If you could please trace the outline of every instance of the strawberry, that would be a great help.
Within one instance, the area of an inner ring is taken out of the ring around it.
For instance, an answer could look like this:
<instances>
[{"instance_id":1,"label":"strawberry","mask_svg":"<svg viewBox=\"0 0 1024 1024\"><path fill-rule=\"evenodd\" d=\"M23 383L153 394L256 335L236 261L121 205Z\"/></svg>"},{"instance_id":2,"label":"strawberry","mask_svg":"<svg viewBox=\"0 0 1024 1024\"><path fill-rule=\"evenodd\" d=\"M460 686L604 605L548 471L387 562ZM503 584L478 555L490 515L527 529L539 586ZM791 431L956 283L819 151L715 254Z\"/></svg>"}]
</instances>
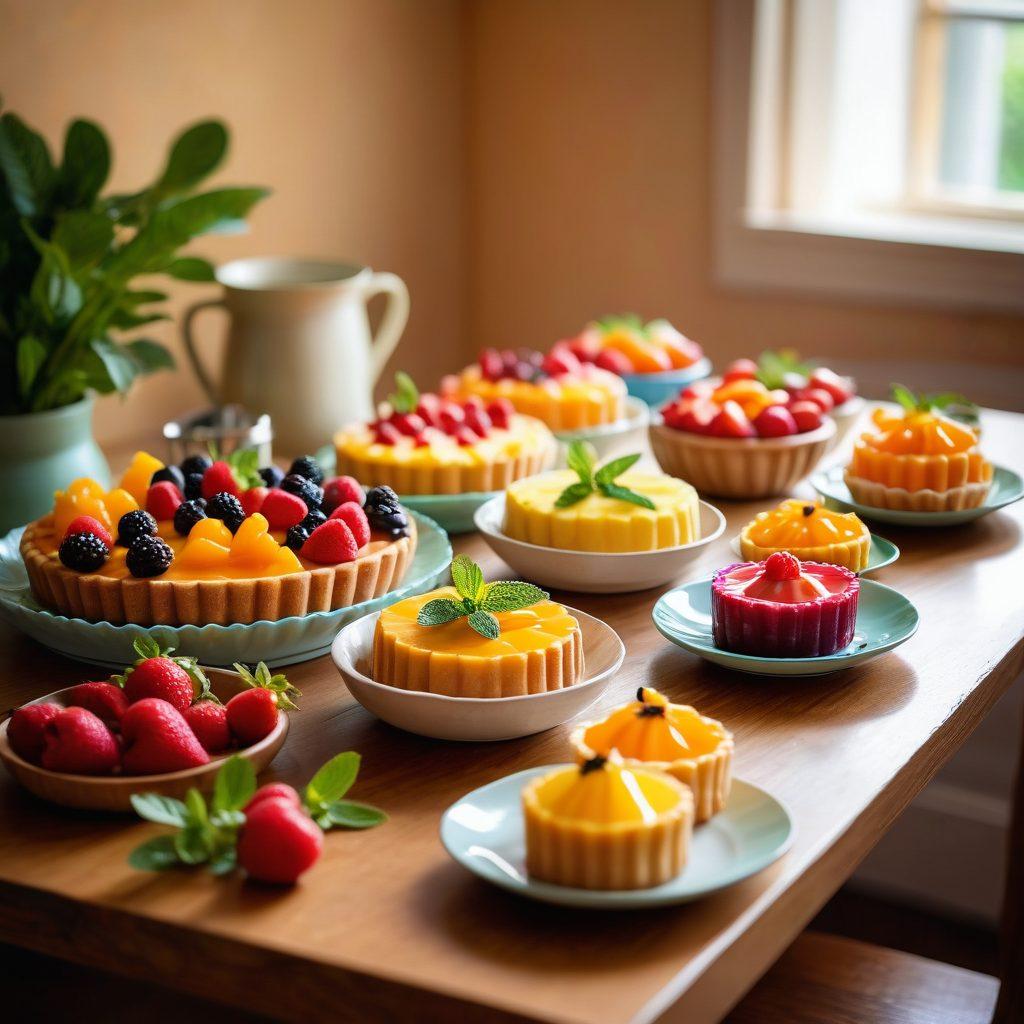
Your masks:
<instances>
[{"instance_id":1,"label":"strawberry","mask_svg":"<svg viewBox=\"0 0 1024 1024\"><path fill-rule=\"evenodd\" d=\"M729 383L737 380L746 379L752 380L757 378L759 368L756 362L750 359L743 358L736 360L729 365L723 375L722 382Z\"/></svg>"},{"instance_id":2,"label":"strawberry","mask_svg":"<svg viewBox=\"0 0 1024 1024\"><path fill-rule=\"evenodd\" d=\"M370 542L371 534L368 518L361 506L352 501L348 501L339 506L331 513L329 520L339 519L345 523L351 531L356 543L360 549Z\"/></svg>"},{"instance_id":3,"label":"strawberry","mask_svg":"<svg viewBox=\"0 0 1024 1024\"><path fill-rule=\"evenodd\" d=\"M231 744L231 735L224 706L211 700L199 700L184 711L183 717L205 751L210 754L216 754L225 751Z\"/></svg>"},{"instance_id":4,"label":"strawberry","mask_svg":"<svg viewBox=\"0 0 1024 1024\"><path fill-rule=\"evenodd\" d=\"M365 494L364 490L357 480L350 476L339 476L326 481L323 486L324 490L323 511L329 514L340 505L347 502L353 502L362 507L365 500Z\"/></svg>"},{"instance_id":5,"label":"strawberry","mask_svg":"<svg viewBox=\"0 0 1024 1024\"><path fill-rule=\"evenodd\" d=\"M90 711L98 717L110 728L117 727L129 704L128 698L122 688L107 681L84 682L71 688L65 696L66 705L82 707Z\"/></svg>"},{"instance_id":6,"label":"strawberry","mask_svg":"<svg viewBox=\"0 0 1024 1024\"><path fill-rule=\"evenodd\" d=\"M437 427L439 424L439 416L441 409L441 400L438 395L430 393L420 394L419 401L415 410L418 415L422 418L427 425Z\"/></svg>"},{"instance_id":7,"label":"strawberry","mask_svg":"<svg viewBox=\"0 0 1024 1024\"><path fill-rule=\"evenodd\" d=\"M253 880L282 885L292 884L319 859L323 848L323 832L306 812L286 799L268 798L260 801L246 813L246 822L240 833L237 846L238 862Z\"/></svg>"},{"instance_id":8,"label":"strawberry","mask_svg":"<svg viewBox=\"0 0 1024 1024\"><path fill-rule=\"evenodd\" d=\"M7 738L12 750L20 757L33 764L40 764L43 752L46 746L45 727L63 710L56 703L28 704L14 711L11 715L7 730Z\"/></svg>"},{"instance_id":9,"label":"strawberry","mask_svg":"<svg viewBox=\"0 0 1024 1024\"><path fill-rule=\"evenodd\" d=\"M741 438L755 436L755 431L748 418L739 404L735 401L730 399L725 402L711 423L709 432L712 436Z\"/></svg>"},{"instance_id":10,"label":"strawberry","mask_svg":"<svg viewBox=\"0 0 1024 1024\"><path fill-rule=\"evenodd\" d=\"M753 421L754 428L760 437L778 437L791 435L797 433L797 425L792 415L786 407L781 405L767 406L760 412Z\"/></svg>"},{"instance_id":11,"label":"strawberry","mask_svg":"<svg viewBox=\"0 0 1024 1024\"><path fill-rule=\"evenodd\" d=\"M596 366L618 375L629 374L635 372L635 366L626 354L615 349L603 349L594 360Z\"/></svg>"},{"instance_id":12,"label":"strawberry","mask_svg":"<svg viewBox=\"0 0 1024 1024\"><path fill-rule=\"evenodd\" d=\"M122 718L121 727L125 743L123 765L126 773L143 775L173 772L209 763L210 758L178 709L167 701L154 697L147 697L132 704Z\"/></svg>"},{"instance_id":13,"label":"strawberry","mask_svg":"<svg viewBox=\"0 0 1024 1024\"><path fill-rule=\"evenodd\" d=\"M308 509L304 501L296 495L280 489L272 489L265 497L260 512L266 519L271 530L286 530L302 521L308 513Z\"/></svg>"},{"instance_id":14,"label":"strawberry","mask_svg":"<svg viewBox=\"0 0 1024 1024\"><path fill-rule=\"evenodd\" d=\"M223 461L215 461L204 472L201 484L201 493L203 498L208 499L221 492L227 492L237 497L241 493L233 471L228 463Z\"/></svg>"},{"instance_id":15,"label":"strawberry","mask_svg":"<svg viewBox=\"0 0 1024 1024\"><path fill-rule=\"evenodd\" d=\"M114 540L110 532L98 520L91 516L83 515L73 519L65 531L65 537L81 533L91 533L98 537L109 549L114 547Z\"/></svg>"},{"instance_id":16,"label":"strawberry","mask_svg":"<svg viewBox=\"0 0 1024 1024\"><path fill-rule=\"evenodd\" d=\"M300 550L299 554L310 561L325 565L336 564L352 561L357 557L359 548L352 531L346 523L340 519L333 518L315 528Z\"/></svg>"},{"instance_id":17,"label":"strawberry","mask_svg":"<svg viewBox=\"0 0 1024 1024\"><path fill-rule=\"evenodd\" d=\"M854 396L854 387L851 379L841 377L828 368L821 367L815 369L810 376L809 383L812 388L827 390L833 399L835 405L841 405Z\"/></svg>"},{"instance_id":18,"label":"strawberry","mask_svg":"<svg viewBox=\"0 0 1024 1024\"><path fill-rule=\"evenodd\" d=\"M266 486L256 486L248 489L243 492L240 499L245 516L249 516L261 512L263 505L270 491Z\"/></svg>"},{"instance_id":19,"label":"strawberry","mask_svg":"<svg viewBox=\"0 0 1024 1024\"><path fill-rule=\"evenodd\" d=\"M793 400L805 400L813 402L820 408L824 414L832 410L836 404L833 399L831 393L823 388L809 387L796 392L792 396Z\"/></svg>"},{"instance_id":20,"label":"strawberry","mask_svg":"<svg viewBox=\"0 0 1024 1024\"><path fill-rule=\"evenodd\" d=\"M503 397L494 400L487 405L486 411L491 420L493 426L499 429L508 429L512 419L515 414L515 408L509 399Z\"/></svg>"},{"instance_id":21,"label":"strawberry","mask_svg":"<svg viewBox=\"0 0 1024 1024\"><path fill-rule=\"evenodd\" d=\"M301 800L297 791L291 786L282 782L274 782L263 786L256 790L252 797L243 809L246 814L258 804L265 800L272 799L283 800L292 804L297 807L301 807Z\"/></svg>"},{"instance_id":22,"label":"strawberry","mask_svg":"<svg viewBox=\"0 0 1024 1024\"><path fill-rule=\"evenodd\" d=\"M821 427L823 422L823 414L819 406L815 402L804 400L796 400L789 405L789 410L796 424L798 432L807 432L815 430Z\"/></svg>"},{"instance_id":23,"label":"strawberry","mask_svg":"<svg viewBox=\"0 0 1024 1024\"><path fill-rule=\"evenodd\" d=\"M184 499L182 493L176 485L169 481L161 481L150 486L146 496L146 510L158 521L173 519L177 509L182 503Z\"/></svg>"},{"instance_id":24,"label":"strawberry","mask_svg":"<svg viewBox=\"0 0 1024 1024\"><path fill-rule=\"evenodd\" d=\"M130 705L147 698L157 698L170 704L181 714L191 705L194 695L193 681L189 674L169 657L160 656L145 659L140 662L127 674L124 684L124 691Z\"/></svg>"},{"instance_id":25,"label":"strawberry","mask_svg":"<svg viewBox=\"0 0 1024 1024\"><path fill-rule=\"evenodd\" d=\"M477 434L465 423L458 426L454 432L454 436L457 442L460 447L470 447L476 444L478 440Z\"/></svg>"},{"instance_id":26,"label":"strawberry","mask_svg":"<svg viewBox=\"0 0 1024 1024\"><path fill-rule=\"evenodd\" d=\"M374 436L375 443L393 446L399 443L402 436L401 432L392 423L385 421L378 421L371 425Z\"/></svg>"},{"instance_id":27,"label":"strawberry","mask_svg":"<svg viewBox=\"0 0 1024 1024\"><path fill-rule=\"evenodd\" d=\"M426 428L427 424L419 415L414 412L412 413L393 413L388 421L402 434L411 437L416 437L422 433Z\"/></svg>"},{"instance_id":28,"label":"strawberry","mask_svg":"<svg viewBox=\"0 0 1024 1024\"><path fill-rule=\"evenodd\" d=\"M490 417L484 408L475 406L468 406L466 410L465 419L465 425L481 438L487 437L493 427Z\"/></svg>"},{"instance_id":29,"label":"strawberry","mask_svg":"<svg viewBox=\"0 0 1024 1024\"><path fill-rule=\"evenodd\" d=\"M502 356L496 349L490 348L482 351L478 361L482 377L489 381L499 381L504 374L505 366Z\"/></svg>"},{"instance_id":30,"label":"strawberry","mask_svg":"<svg viewBox=\"0 0 1024 1024\"><path fill-rule=\"evenodd\" d=\"M544 358L542 366L544 372L551 376L566 374L578 374L581 369L581 362L567 346L563 349L552 349Z\"/></svg>"},{"instance_id":31,"label":"strawberry","mask_svg":"<svg viewBox=\"0 0 1024 1024\"><path fill-rule=\"evenodd\" d=\"M47 723L44 729L45 747L42 754L42 766L51 771L84 775L108 775L120 764L121 756L117 741L107 726L93 712L81 707L69 707L63 709Z\"/></svg>"},{"instance_id":32,"label":"strawberry","mask_svg":"<svg viewBox=\"0 0 1024 1024\"><path fill-rule=\"evenodd\" d=\"M289 694L299 695L299 691L291 685L283 674L272 674L264 663L260 663L253 673L246 666L236 663L234 667L249 688L237 694L229 700L226 708L228 724L234 736L244 745L249 745L262 739L277 726L279 707L296 708Z\"/></svg>"}]
</instances>

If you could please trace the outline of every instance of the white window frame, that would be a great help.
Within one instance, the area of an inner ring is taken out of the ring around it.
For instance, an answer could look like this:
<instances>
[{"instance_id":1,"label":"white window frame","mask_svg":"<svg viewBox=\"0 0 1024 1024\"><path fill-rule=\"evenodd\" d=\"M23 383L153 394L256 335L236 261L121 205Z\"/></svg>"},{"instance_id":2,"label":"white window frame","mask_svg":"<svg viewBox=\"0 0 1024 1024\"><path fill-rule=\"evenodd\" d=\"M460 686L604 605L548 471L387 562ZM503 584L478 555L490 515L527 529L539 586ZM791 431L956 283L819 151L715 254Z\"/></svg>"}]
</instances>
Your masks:
<instances>
[{"instance_id":1,"label":"white window frame","mask_svg":"<svg viewBox=\"0 0 1024 1024\"><path fill-rule=\"evenodd\" d=\"M784 166L785 152L777 118L788 106L784 101L785 76L776 73L783 59L778 17L767 18L755 0L726 0L716 5L714 81L714 260L717 279L723 286L747 289L781 289L811 295L824 294L883 303L1024 312L1024 227L981 217L943 216L937 210L882 213L849 221L809 216L787 207L782 192L789 179ZM755 26L758 30L758 92L754 96Z\"/></svg>"}]
</instances>

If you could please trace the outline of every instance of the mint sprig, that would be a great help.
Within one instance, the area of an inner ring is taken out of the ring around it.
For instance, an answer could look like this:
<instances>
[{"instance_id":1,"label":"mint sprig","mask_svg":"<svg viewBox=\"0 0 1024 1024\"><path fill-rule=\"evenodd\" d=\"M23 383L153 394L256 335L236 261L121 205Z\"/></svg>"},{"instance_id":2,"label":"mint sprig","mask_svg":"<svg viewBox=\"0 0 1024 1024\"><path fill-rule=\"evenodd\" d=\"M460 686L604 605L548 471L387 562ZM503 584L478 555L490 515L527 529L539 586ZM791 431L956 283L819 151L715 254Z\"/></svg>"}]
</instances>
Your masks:
<instances>
[{"instance_id":1,"label":"mint sprig","mask_svg":"<svg viewBox=\"0 0 1024 1024\"><path fill-rule=\"evenodd\" d=\"M590 444L574 440L570 444L567 456L567 466L579 477L578 481L566 487L555 501L555 508L567 508L583 500L591 494L597 492L613 499L624 501L653 510L656 506L648 497L616 483L616 479L633 466L641 458L638 453L617 458L596 469L596 452Z\"/></svg>"},{"instance_id":2,"label":"mint sprig","mask_svg":"<svg viewBox=\"0 0 1024 1024\"><path fill-rule=\"evenodd\" d=\"M138 657L136 661L122 672L111 676L110 682L123 688L128 677L141 662L158 657L166 657L185 671L192 680L195 701L209 700L219 704L221 702L211 689L211 683L195 657L187 656L172 656L175 647L169 646L162 646L157 639L149 635L145 635L136 638L133 642L133 648Z\"/></svg>"},{"instance_id":3,"label":"mint sprig","mask_svg":"<svg viewBox=\"0 0 1024 1024\"><path fill-rule=\"evenodd\" d=\"M766 387L772 390L784 388L789 375L794 374L807 379L815 369L815 363L802 359L795 349L782 349L780 350L767 350L761 353L758 359L757 379Z\"/></svg>"},{"instance_id":4,"label":"mint sprig","mask_svg":"<svg viewBox=\"0 0 1024 1024\"><path fill-rule=\"evenodd\" d=\"M494 581L486 584L481 568L465 555L459 555L452 561L450 569L453 584L459 598L437 598L426 603L421 607L417 617L418 624L425 626L442 625L466 616L469 627L488 639L497 639L500 635L500 625L494 614L519 610L547 599L550 595L534 585L520 581Z\"/></svg>"},{"instance_id":5,"label":"mint sprig","mask_svg":"<svg viewBox=\"0 0 1024 1024\"><path fill-rule=\"evenodd\" d=\"M396 371L395 376L395 383L396 391L388 396L388 401L394 412L401 413L411 413L415 411L419 403L419 390L410 375L402 371Z\"/></svg>"},{"instance_id":6,"label":"mint sprig","mask_svg":"<svg viewBox=\"0 0 1024 1024\"><path fill-rule=\"evenodd\" d=\"M221 461L226 463L231 470L237 484L242 490L264 485L264 481L260 475L259 452L253 448L236 449L227 455L221 454L218 445L211 441L207 446L210 457L213 461Z\"/></svg>"},{"instance_id":7,"label":"mint sprig","mask_svg":"<svg viewBox=\"0 0 1024 1024\"><path fill-rule=\"evenodd\" d=\"M951 392L927 394L915 392L903 385L894 383L890 386L893 399L908 413L930 412L934 411L943 413L950 418L976 428L980 425L980 410L978 405L960 393Z\"/></svg>"}]
</instances>

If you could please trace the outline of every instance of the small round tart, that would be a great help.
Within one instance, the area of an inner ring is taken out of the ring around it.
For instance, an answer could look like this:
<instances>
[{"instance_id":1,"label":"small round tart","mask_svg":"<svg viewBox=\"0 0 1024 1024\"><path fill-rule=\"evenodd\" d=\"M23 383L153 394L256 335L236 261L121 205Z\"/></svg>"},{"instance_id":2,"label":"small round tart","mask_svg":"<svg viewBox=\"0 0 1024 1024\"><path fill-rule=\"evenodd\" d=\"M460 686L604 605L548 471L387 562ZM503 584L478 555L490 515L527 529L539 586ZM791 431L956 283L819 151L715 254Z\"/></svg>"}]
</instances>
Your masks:
<instances>
[{"instance_id":1,"label":"small round tart","mask_svg":"<svg viewBox=\"0 0 1024 1024\"><path fill-rule=\"evenodd\" d=\"M379 442L368 424L354 424L341 430L334 438L338 474L349 475L373 485L387 485L400 494L452 494L496 491L523 477L540 472L553 463L557 446L552 434L542 422L526 416L512 415L506 428L492 427L487 435L466 444L438 429L427 427L419 439L403 435L392 443Z\"/></svg>"},{"instance_id":2,"label":"small round tart","mask_svg":"<svg viewBox=\"0 0 1024 1024\"><path fill-rule=\"evenodd\" d=\"M620 376L590 364L584 365L570 373L558 373L535 380L525 380L507 377L496 380L486 379L479 365L473 364L449 382L450 392L459 395L476 395L487 403L502 399L508 399L519 413L539 419L553 431L568 431L614 423L625 417L627 388Z\"/></svg>"},{"instance_id":3,"label":"small round tart","mask_svg":"<svg viewBox=\"0 0 1024 1024\"><path fill-rule=\"evenodd\" d=\"M721 723L698 713L692 706L673 704L656 690L640 687L635 700L616 709L603 719L579 726L570 737L581 764L598 755L607 756L616 749L627 768L642 767L666 772L690 788L694 797L695 823L704 822L725 807L731 787L732 765L734 745L732 736Z\"/></svg>"},{"instance_id":4,"label":"small round tart","mask_svg":"<svg viewBox=\"0 0 1024 1024\"><path fill-rule=\"evenodd\" d=\"M455 588L447 587L403 600L381 612L374 635L370 675L377 682L400 688L464 698L500 698L542 693L571 686L582 680L584 667L582 636L578 621L562 606L546 599L515 611L495 613L501 635L492 640L472 629L466 616L438 625L424 626L417 621L421 608L436 599L461 600Z\"/></svg>"},{"instance_id":5,"label":"small round tart","mask_svg":"<svg viewBox=\"0 0 1024 1024\"><path fill-rule=\"evenodd\" d=\"M650 499L655 506L653 510L594 491L582 500L566 507L556 507L559 496L578 479L571 469L545 473L513 484L506 491L503 531L508 537L537 545L565 550L600 552L639 552L679 546L700 539L700 510L696 490L686 482L663 474L630 470L617 477L615 482Z\"/></svg>"},{"instance_id":6,"label":"small round tart","mask_svg":"<svg viewBox=\"0 0 1024 1024\"><path fill-rule=\"evenodd\" d=\"M991 486L993 467L978 449L978 434L972 427L932 411L909 411L903 415L894 415L882 408L872 414L876 430L863 433L855 445L852 460L846 471L844 479L854 499L862 504L883 508L914 511L947 511L978 507L982 504Z\"/></svg>"},{"instance_id":7,"label":"small round tart","mask_svg":"<svg viewBox=\"0 0 1024 1024\"><path fill-rule=\"evenodd\" d=\"M787 499L776 508L759 513L740 533L741 556L748 561L763 561L776 551L788 551L799 559L840 565L854 572L859 572L867 566L870 552L870 532L854 513L841 513L827 509L818 501Z\"/></svg>"},{"instance_id":8,"label":"small round tart","mask_svg":"<svg viewBox=\"0 0 1024 1024\"><path fill-rule=\"evenodd\" d=\"M596 756L578 766L563 766L530 782L521 793L525 827L527 871L535 878L558 885L599 890L623 890L648 888L663 884L680 874L686 864L694 819L693 797L689 788L670 775L644 767L625 765L615 752L610 757Z\"/></svg>"},{"instance_id":9,"label":"small round tart","mask_svg":"<svg viewBox=\"0 0 1024 1024\"><path fill-rule=\"evenodd\" d=\"M712 632L715 645L725 650L759 657L804 658L831 655L849 645L854 635L859 592L858 576L843 567L824 563L801 562L789 552L775 552L764 562L735 563L717 571L712 580Z\"/></svg>"}]
</instances>

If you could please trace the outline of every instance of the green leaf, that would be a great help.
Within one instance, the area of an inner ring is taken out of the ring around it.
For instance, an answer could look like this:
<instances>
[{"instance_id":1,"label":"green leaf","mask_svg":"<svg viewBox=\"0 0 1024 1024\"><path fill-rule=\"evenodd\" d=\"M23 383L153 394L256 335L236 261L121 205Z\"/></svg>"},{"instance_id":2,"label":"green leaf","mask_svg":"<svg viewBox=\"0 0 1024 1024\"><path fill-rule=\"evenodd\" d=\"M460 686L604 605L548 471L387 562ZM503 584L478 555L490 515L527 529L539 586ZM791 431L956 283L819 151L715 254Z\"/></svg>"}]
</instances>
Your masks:
<instances>
[{"instance_id":1,"label":"green leaf","mask_svg":"<svg viewBox=\"0 0 1024 1024\"><path fill-rule=\"evenodd\" d=\"M350 789L358 774L361 761L360 755L352 750L337 755L322 766L314 775L305 789L304 799L307 805L326 805L338 800Z\"/></svg>"},{"instance_id":2,"label":"green leaf","mask_svg":"<svg viewBox=\"0 0 1024 1024\"><path fill-rule=\"evenodd\" d=\"M264 484L259 472L260 462L258 450L253 448L239 448L230 453L225 460L232 470L238 484L243 490Z\"/></svg>"},{"instance_id":3,"label":"green leaf","mask_svg":"<svg viewBox=\"0 0 1024 1024\"><path fill-rule=\"evenodd\" d=\"M402 371L398 371L395 375L396 392L389 395L388 401L394 411L400 413L410 413L415 411L419 402L419 391L410 375Z\"/></svg>"},{"instance_id":4,"label":"green leaf","mask_svg":"<svg viewBox=\"0 0 1024 1024\"><path fill-rule=\"evenodd\" d=\"M190 788L187 792L185 802L190 824L201 826L205 826L209 820L207 806L204 798L198 789L194 788Z\"/></svg>"},{"instance_id":5,"label":"green leaf","mask_svg":"<svg viewBox=\"0 0 1024 1024\"><path fill-rule=\"evenodd\" d=\"M590 483L597 457L596 452L592 445L587 442L575 440L570 443L567 454L566 461L568 468L577 474L581 482Z\"/></svg>"},{"instance_id":6,"label":"green leaf","mask_svg":"<svg viewBox=\"0 0 1024 1024\"><path fill-rule=\"evenodd\" d=\"M353 829L364 829L377 826L388 820L387 814L374 806L351 801L337 801L329 805L326 814L330 826L340 826Z\"/></svg>"},{"instance_id":7,"label":"green leaf","mask_svg":"<svg viewBox=\"0 0 1024 1024\"><path fill-rule=\"evenodd\" d=\"M202 863L209 859L211 853L209 828L199 825L190 825L175 833L172 837L175 851L179 860L186 864L193 865Z\"/></svg>"},{"instance_id":8,"label":"green leaf","mask_svg":"<svg viewBox=\"0 0 1024 1024\"><path fill-rule=\"evenodd\" d=\"M133 808L139 816L153 823L182 827L186 824L188 817L188 812L185 804L180 800L153 793L131 794L130 800Z\"/></svg>"},{"instance_id":9,"label":"green leaf","mask_svg":"<svg viewBox=\"0 0 1024 1024\"><path fill-rule=\"evenodd\" d=\"M237 755L233 755L225 761L217 772L212 801L213 812L240 811L249 801L256 790L256 774L251 762Z\"/></svg>"},{"instance_id":10,"label":"green leaf","mask_svg":"<svg viewBox=\"0 0 1024 1024\"><path fill-rule=\"evenodd\" d=\"M477 601L481 598L484 586L484 579L482 569L466 555L458 555L453 559L450 569L452 581L459 595L472 601Z\"/></svg>"},{"instance_id":11,"label":"green leaf","mask_svg":"<svg viewBox=\"0 0 1024 1024\"><path fill-rule=\"evenodd\" d=\"M211 858L209 865L209 869L212 874L219 877L231 873L237 866L237 852L235 846L228 846Z\"/></svg>"},{"instance_id":12,"label":"green leaf","mask_svg":"<svg viewBox=\"0 0 1024 1024\"><path fill-rule=\"evenodd\" d=\"M656 506L650 498L624 487L611 483L598 485L600 490L607 497L631 503L641 507L653 510Z\"/></svg>"},{"instance_id":13,"label":"green leaf","mask_svg":"<svg viewBox=\"0 0 1024 1024\"><path fill-rule=\"evenodd\" d=\"M131 355L120 346L107 338L96 338L91 343L91 348L102 364L114 389L123 394L127 392L135 378L139 373L138 367Z\"/></svg>"},{"instance_id":14,"label":"green leaf","mask_svg":"<svg viewBox=\"0 0 1024 1024\"><path fill-rule=\"evenodd\" d=\"M172 145L165 170L152 190L157 198L163 198L191 190L216 169L223 159L227 149L228 133L222 122L212 120L197 123L184 131Z\"/></svg>"},{"instance_id":15,"label":"green leaf","mask_svg":"<svg viewBox=\"0 0 1024 1024\"><path fill-rule=\"evenodd\" d=\"M26 397L31 393L32 387L37 375L47 356L47 350L43 342L33 335L24 335L18 342L16 361L19 389L22 396Z\"/></svg>"},{"instance_id":16,"label":"green leaf","mask_svg":"<svg viewBox=\"0 0 1024 1024\"><path fill-rule=\"evenodd\" d=\"M297 709L295 705L290 698L290 693L301 697L301 691L289 682L286 676L282 673L271 673L268 667L263 661L257 665L255 672L250 671L248 667L239 663L235 663L234 667L248 686L266 689L275 694L277 706L284 709Z\"/></svg>"},{"instance_id":17,"label":"green leaf","mask_svg":"<svg viewBox=\"0 0 1024 1024\"><path fill-rule=\"evenodd\" d=\"M221 810L212 814L210 819L211 825L218 829L234 831L242 827L246 821L246 816L241 810Z\"/></svg>"},{"instance_id":18,"label":"green leaf","mask_svg":"<svg viewBox=\"0 0 1024 1024\"><path fill-rule=\"evenodd\" d=\"M129 865L138 870L158 871L165 870L179 863L175 842L175 835L161 835L153 838L137 847L129 854L128 861Z\"/></svg>"},{"instance_id":19,"label":"green leaf","mask_svg":"<svg viewBox=\"0 0 1024 1024\"><path fill-rule=\"evenodd\" d=\"M43 213L47 206L54 180L54 170L48 147L44 138L30 128L13 113L9 112L0 117L0 171L6 180L7 192L16 211L23 216L30 217Z\"/></svg>"},{"instance_id":20,"label":"green leaf","mask_svg":"<svg viewBox=\"0 0 1024 1024\"><path fill-rule=\"evenodd\" d=\"M52 236L52 243L63 249L71 268L77 270L91 266L99 262L109 249L114 237L114 227L110 219L101 213L90 210L76 209L60 215Z\"/></svg>"},{"instance_id":21,"label":"green leaf","mask_svg":"<svg viewBox=\"0 0 1024 1024\"><path fill-rule=\"evenodd\" d=\"M151 339L139 338L125 343L123 348L135 363L140 374L148 374L163 369L172 369L176 366L172 354L161 344Z\"/></svg>"},{"instance_id":22,"label":"green leaf","mask_svg":"<svg viewBox=\"0 0 1024 1024\"><path fill-rule=\"evenodd\" d=\"M489 584L480 605L480 610L487 612L508 612L528 607L548 598L549 594L532 584L520 581L496 581Z\"/></svg>"},{"instance_id":23,"label":"green leaf","mask_svg":"<svg viewBox=\"0 0 1024 1024\"><path fill-rule=\"evenodd\" d=\"M455 620L467 614L466 609L451 599L439 598L430 601L421 606L417 616L417 624L424 626L432 626L441 625Z\"/></svg>"},{"instance_id":24,"label":"green leaf","mask_svg":"<svg viewBox=\"0 0 1024 1024\"><path fill-rule=\"evenodd\" d=\"M56 198L60 204L69 209L90 207L106 182L111 167L111 156L109 143L102 129L93 122L80 119L70 123L65 136L63 157L56 181Z\"/></svg>"},{"instance_id":25,"label":"green leaf","mask_svg":"<svg viewBox=\"0 0 1024 1024\"><path fill-rule=\"evenodd\" d=\"M500 635L500 626L496 618L490 612L479 610L469 615L468 619L468 623L472 629L485 638L493 640L497 639Z\"/></svg>"},{"instance_id":26,"label":"green leaf","mask_svg":"<svg viewBox=\"0 0 1024 1024\"><path fill-rule=\"evenodd\" d=\"M899 384L891 384L891 390L893 399L907 412L915 412L919 407L918 397L908 388Z\"/></svg>"},{"instance_id":27,"label":"green leaf","mask_svg":"<svg viewBox=\"0 0 1024 1024\"><path fill-rule=\"evenodd\" d=\"M594 476L595 482L599 484L610 483L629 469L641 458L640 452L612 460L597 470Z\"/></svg>"},{"instance_id":28,"label":"green leaf","mask_svg":"<svg viewBox=\"0 0 1024 1024\"><path fill-rule=\"evenodd\" d=\"M165 268L165 272L170 276L176 279L197 282L210 282L215 281L215 269L209 261L198 257L182 257L174 260Z\"/></svg>"},{"instance_id":29,"label":"green leaf","mask_svg":"<svg viewBox=\"0 0 1024 1024\"><path fill-rule=\"evenodd\" d=\"M592 485L588 482L580 482L568 485L554 502L556 508L563 508L568 507L581 501L590 495L593 491Z\"/></svg>"}]
</instances>

